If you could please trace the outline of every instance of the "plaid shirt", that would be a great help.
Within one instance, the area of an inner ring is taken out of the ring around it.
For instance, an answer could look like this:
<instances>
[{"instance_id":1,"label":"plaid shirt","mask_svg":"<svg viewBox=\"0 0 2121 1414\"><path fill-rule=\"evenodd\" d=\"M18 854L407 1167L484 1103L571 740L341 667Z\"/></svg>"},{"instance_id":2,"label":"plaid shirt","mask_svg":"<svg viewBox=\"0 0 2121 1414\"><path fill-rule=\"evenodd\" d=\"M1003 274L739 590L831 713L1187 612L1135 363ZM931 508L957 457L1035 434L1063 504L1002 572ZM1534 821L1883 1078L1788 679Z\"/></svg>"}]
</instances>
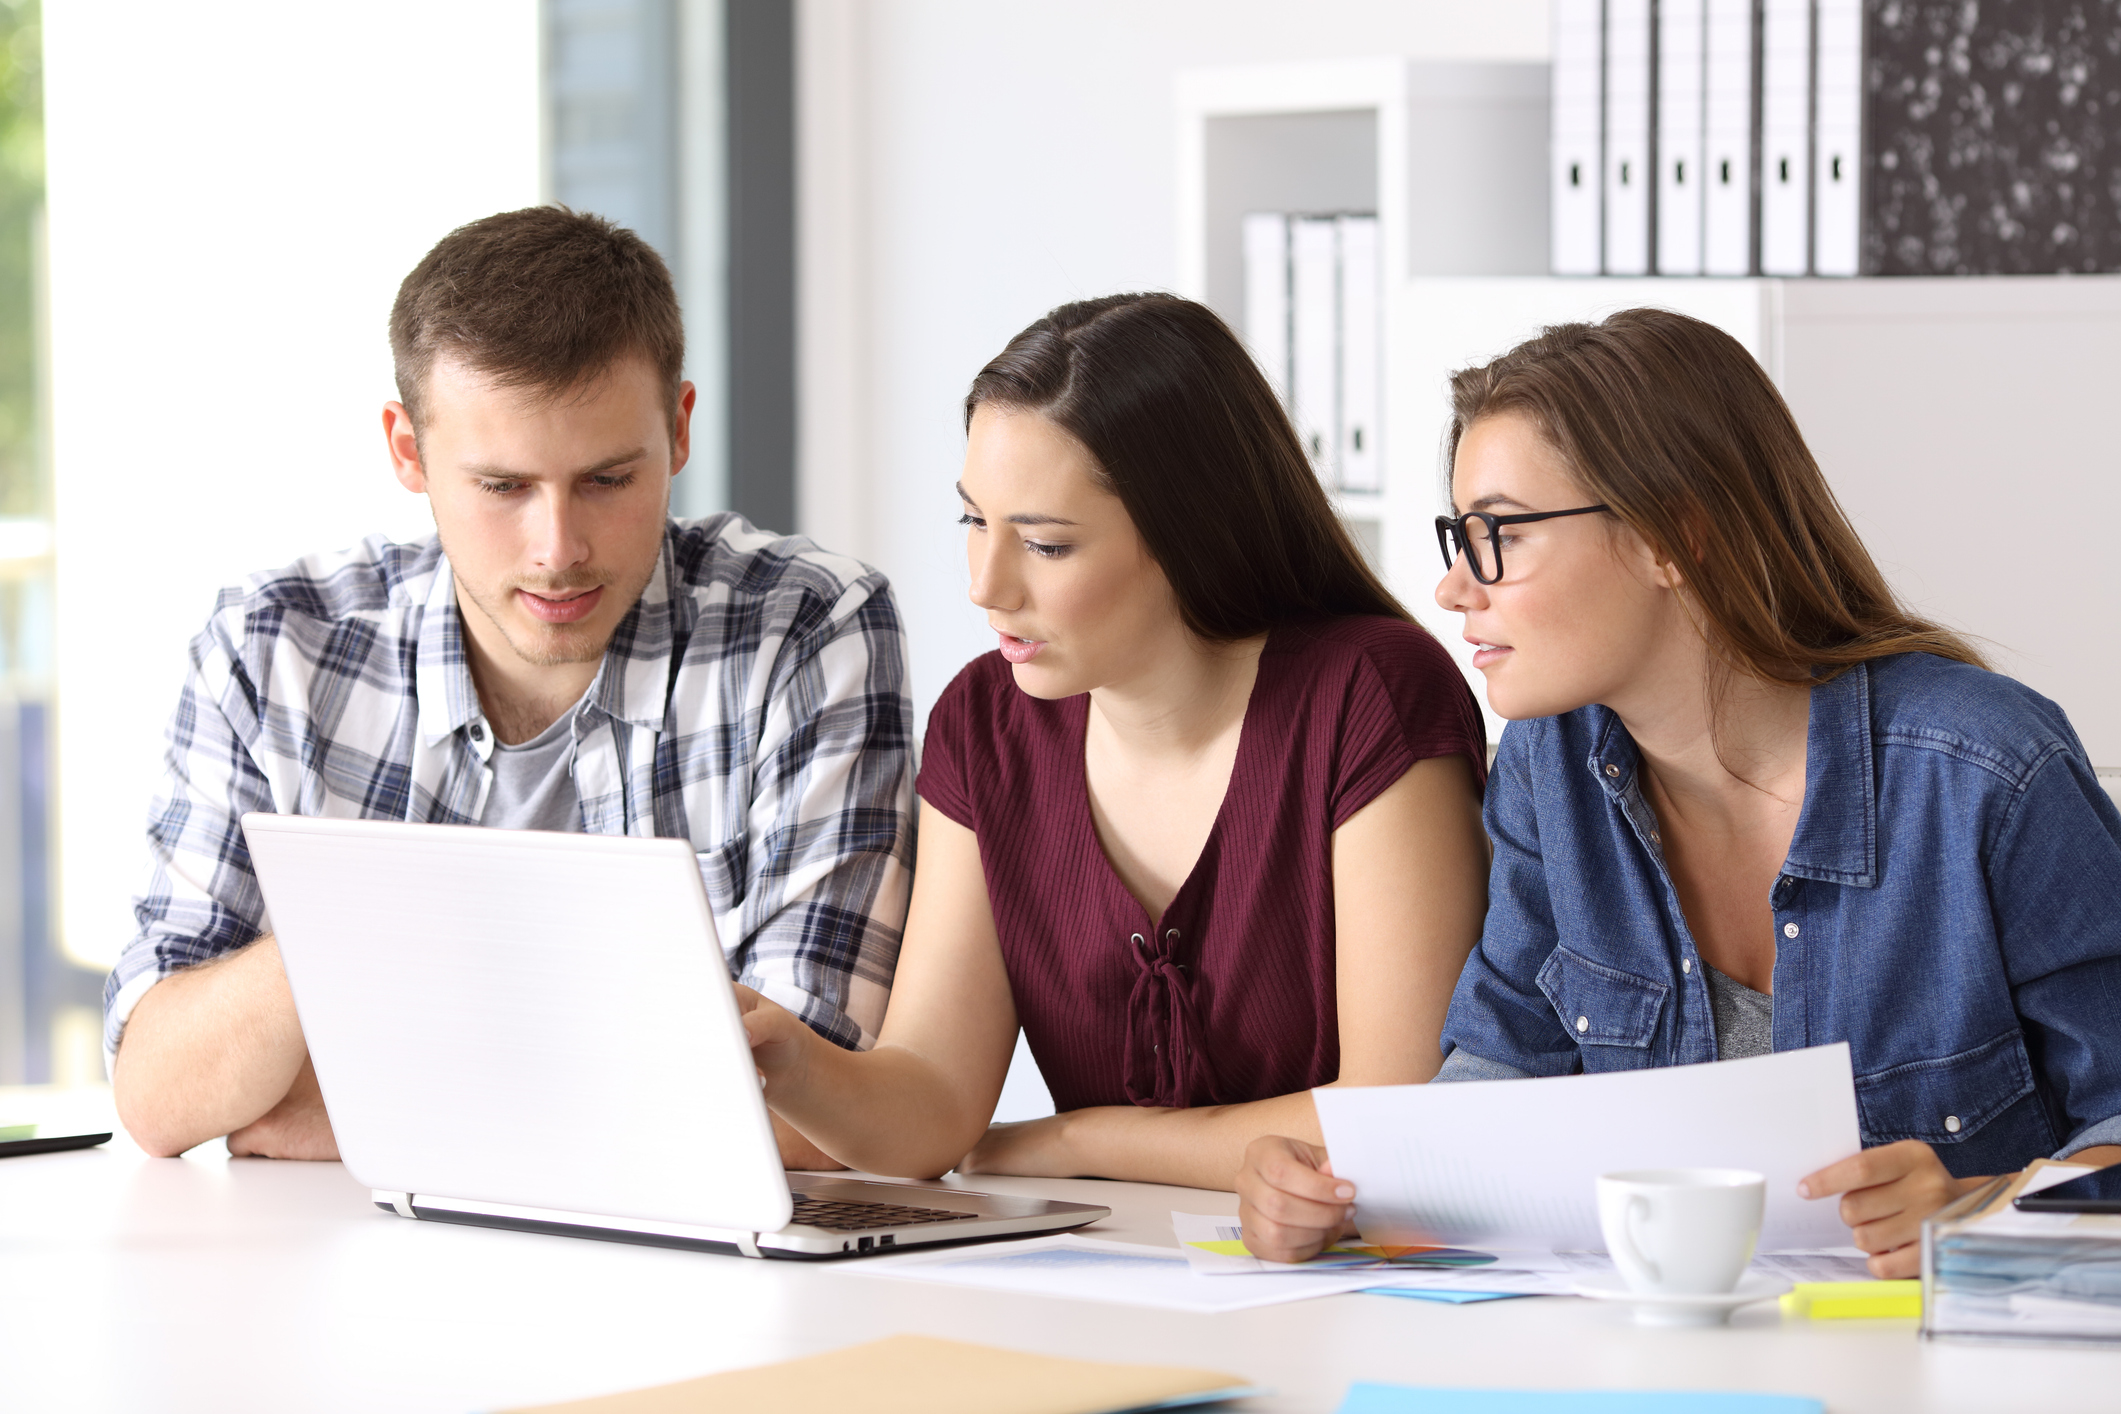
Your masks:
<instances>
[{"instance_id":1,"label":"plaid shirt","mask_svg":"<svg viewBox=\"0 0 2121 1414\"><path fill-rule=\"evenodd\" d=\"M884 1014L908 901L911 857L911 713L901 626L884 576L799 538L774 538L727 514L668 526L660 561L638 603L618 627L575 721L575 780L585 832L691 839L732 974L849 1049L872 1045ZM147 823L152 874L134 904L139 927L105 986L105 1049L112 1058L133 1005L162 976L243 946L270 929L239 820L246 811L479 824L492 778L492 741L469 668L452 573L435 537L402 546L374 536L350 552L310 557L226 591L190 650L191 666L169 728L166 768Z\"/></svg>"}]
</instances>

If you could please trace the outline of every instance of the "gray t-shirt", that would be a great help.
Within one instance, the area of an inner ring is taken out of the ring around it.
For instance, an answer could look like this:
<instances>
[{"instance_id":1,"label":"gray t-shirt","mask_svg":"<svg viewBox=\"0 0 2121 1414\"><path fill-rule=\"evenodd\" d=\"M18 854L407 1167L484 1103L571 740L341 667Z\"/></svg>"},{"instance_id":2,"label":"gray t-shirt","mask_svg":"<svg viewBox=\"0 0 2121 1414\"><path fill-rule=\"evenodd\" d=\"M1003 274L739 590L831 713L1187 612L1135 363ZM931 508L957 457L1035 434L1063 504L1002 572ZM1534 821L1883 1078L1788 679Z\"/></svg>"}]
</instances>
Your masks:
<instances>
[{"instance_id":1,"label":"gray t-shirt","mask_svg":"<svg viewBox=\"0 0 2121 1414\"><path fill-rule=\"evenodd\" d=\"M1732 1060L1772 1053L1773 996L1754 990L1704 963L1716 1033L1718 1061Z\"/></svg>"},{"instance_id":2,"label":"gray t-shirt","mask_svg":"<svg viewBox=\"0 0 2121 1414\"><path fill-rule=\"evenodd\" d=\"M512 747L495 741L489 764L494 774L480 823L493 828L578 832L581 828L578 794L572 773L575 753L574 709L568 710L534 739Z\"/></svg>"}]
</instances>

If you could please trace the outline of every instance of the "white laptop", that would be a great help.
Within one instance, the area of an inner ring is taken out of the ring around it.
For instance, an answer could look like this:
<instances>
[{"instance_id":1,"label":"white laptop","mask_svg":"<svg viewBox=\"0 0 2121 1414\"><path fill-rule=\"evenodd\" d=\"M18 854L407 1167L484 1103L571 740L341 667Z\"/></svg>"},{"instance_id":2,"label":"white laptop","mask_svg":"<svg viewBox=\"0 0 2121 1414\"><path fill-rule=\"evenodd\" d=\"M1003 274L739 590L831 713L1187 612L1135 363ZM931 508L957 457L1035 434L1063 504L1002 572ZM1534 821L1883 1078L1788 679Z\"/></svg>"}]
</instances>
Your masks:
<instances>
[{"instance_id":1,"label":"white laptop","mask_svg":"<svg viewBox=\"0 0 2121 1414\"><path fill-rule=\"evenodd\" d=\"M783 1171L692 847L685 841L251 814L242 823L343 1160L382 1208L406 1217L785 1258L835 1258L911 1246L1063 1231L1110 1216L1105 1207Z\"/></svg>"}]
</instances>

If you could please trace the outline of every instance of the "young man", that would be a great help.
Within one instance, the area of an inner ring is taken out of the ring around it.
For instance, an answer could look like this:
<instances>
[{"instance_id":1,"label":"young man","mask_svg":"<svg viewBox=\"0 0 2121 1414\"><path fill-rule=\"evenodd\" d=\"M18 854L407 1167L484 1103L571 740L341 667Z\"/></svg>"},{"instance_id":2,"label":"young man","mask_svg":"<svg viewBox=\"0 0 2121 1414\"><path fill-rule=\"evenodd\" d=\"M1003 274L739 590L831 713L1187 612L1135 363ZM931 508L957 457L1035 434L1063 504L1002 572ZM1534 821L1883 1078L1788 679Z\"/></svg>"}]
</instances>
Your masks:
<instances>
[{"instance_id":1,"label":"young man","mask_svg":"<svg viewBox=\"0 0 2121 1414\"><path fill-rule=\"evenodd\" d=\"M384 405L385 440L400 483L429 499L438 535L402 546L374 536L352 551L310 557L226 591L192 651L148 832L153 874L135 909L141 925L106 986L106 1032L120 1117L144 1149L169 1155L224 1134L233 1154L326 1159L337 1151L239 824L247 810L685 838L693 842L732 973L846 1048L872 1044L885 1009L909 892L911 716L899 619L883 576L798 538L776 538L727 513L691 523L667 518L670 481L685 465L694 388L681 380L683 326L665 265L636 235L550 206L497 215L452 232L404 280L391 317L399 401ZM783 1158L795 1167L830 1162L782 1125Z\"/></svg>"}]
</instances>

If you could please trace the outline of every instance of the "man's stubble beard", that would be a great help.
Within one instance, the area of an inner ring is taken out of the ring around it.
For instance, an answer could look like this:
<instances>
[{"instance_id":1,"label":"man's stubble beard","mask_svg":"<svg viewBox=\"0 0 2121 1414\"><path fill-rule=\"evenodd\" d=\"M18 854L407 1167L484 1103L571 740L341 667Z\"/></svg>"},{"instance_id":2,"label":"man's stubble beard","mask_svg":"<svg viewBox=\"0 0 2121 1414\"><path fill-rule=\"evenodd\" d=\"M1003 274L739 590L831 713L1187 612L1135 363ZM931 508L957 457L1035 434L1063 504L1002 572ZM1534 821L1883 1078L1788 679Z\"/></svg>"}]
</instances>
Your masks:
<instances>
[{"instance_id":1,"label":"man's stubble beard","mask_svg":"<svg viewBox=\"0 0 2121 1414\"><path fill-rule=\"evenodd\" d=\"M612 629L593 643L580 640L568 631L579 625L546 625L547 632L559 642L541 648L521 641L505 617L498 612L482 587L476 586L451 569L457 585L500 634L513 653L526 664L541 668L601 660L617 627L637 602L652 576L662 548L658 545L657 552L623 596L626 608L612 623ZM511 582L504 587L504 601L511 601L518 588L542 594L591 589L603 585L609 595L621 588L594 575L561 575L542 583ZM444 539L441 545L446 558L449 547Z\"/></svg>"}]
</instances>

